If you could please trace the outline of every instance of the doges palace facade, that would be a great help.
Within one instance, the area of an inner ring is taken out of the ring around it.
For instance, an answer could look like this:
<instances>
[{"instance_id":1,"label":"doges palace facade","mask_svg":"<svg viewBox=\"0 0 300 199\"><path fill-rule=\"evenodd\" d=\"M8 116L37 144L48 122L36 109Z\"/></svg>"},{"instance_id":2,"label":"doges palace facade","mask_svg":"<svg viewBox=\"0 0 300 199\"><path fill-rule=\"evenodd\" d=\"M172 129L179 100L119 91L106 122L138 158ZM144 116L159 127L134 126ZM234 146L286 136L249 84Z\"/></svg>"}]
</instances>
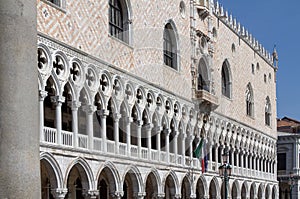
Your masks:
<instances>
[{"instance_id":1,"label":"doges palace facade","mask_svg":"<svg viewBox=\"0 0 300 199\"><path fill-rule=\"evenodd\" d=\"M154 1L132 0L37 0L37 59L39 104L39 133L41 199L77 199L81 198L114 199L195 198L224 199L224 180L219 174L219 167L222 163L221 156L226 148L229 152L229 163L233 166L228 185L228 197L234 199L277 199L279 191L276 170L276 84L277 56L275 52L271 55L252 35L217 2L209 0L168 0ZM195 156L194 151L202 138L204 141L205 165Z\"/></svg>"}]
</instances>

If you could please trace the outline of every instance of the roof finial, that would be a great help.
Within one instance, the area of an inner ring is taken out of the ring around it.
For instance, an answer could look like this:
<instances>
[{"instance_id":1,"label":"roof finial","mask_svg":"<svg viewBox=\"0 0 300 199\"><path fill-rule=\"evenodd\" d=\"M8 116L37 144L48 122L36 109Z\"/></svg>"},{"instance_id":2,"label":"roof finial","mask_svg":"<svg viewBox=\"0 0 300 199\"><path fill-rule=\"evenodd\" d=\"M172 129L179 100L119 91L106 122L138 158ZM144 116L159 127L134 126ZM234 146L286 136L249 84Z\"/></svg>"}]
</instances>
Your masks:
<instances>
[{"instance_id":1,"label":"roof finial","mask_svg":"<svg viewBox=\"0 0 300 199\"><path fill-rule=\"evenodd\" d=\"M274 46L272 55L273 59L273 64L275 68L278 68L278 55L276 49L276 43Z\"/></svg>"}]
</instances>

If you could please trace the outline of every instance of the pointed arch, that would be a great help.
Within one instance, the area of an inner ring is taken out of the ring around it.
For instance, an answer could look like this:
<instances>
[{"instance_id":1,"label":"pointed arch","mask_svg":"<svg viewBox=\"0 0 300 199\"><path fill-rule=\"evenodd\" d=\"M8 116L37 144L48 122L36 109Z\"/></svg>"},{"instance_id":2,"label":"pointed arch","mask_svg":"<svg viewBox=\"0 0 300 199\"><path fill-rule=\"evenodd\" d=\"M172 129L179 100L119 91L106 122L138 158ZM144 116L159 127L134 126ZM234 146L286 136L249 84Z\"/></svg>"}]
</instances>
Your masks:
<instances>
[{"instance_id":1,"label":"pointed arch","mask_svg":"<svg viewBox=\"0 0 300 199\"><path fill-rule=\"evenodd\" d=\"M176 70L179 70L179 45L178 40L179 42L177 30L175 24L173 20L168 20L164 27L163 40L164 40L163 45L164 64Z\"/></svg>"},{"instance_id":2,"label":"pointed arch","mask_svg":"<svg viewBox=\"0 0 300 199\"><path fill-rule=\"evenodd\" d=\"M114 191L119 191L121 187L121 179L117 169L113 163L109 161L106 161L100 168L98 171L96 178L98 182L102 179L100 179L102 173L104 172L108 172L110 174L108 174L110 179L113 180L114 184L109 185L116 190Z\"/></svg>"},{"instance_id":3,"label":"pointed arch","mask_svg":"<svg viewBox=\"0 0 300 199\"><path fill-rule=\"evenodd\" d=\"M151 168L151 171L149 172L148 173L145 177L145 182L144 180L145 187L145 191L147 195L147 181L150 180L151 182L156 184L157 193L162 193L162 182L160 176L158 172L155 168Z\"/></svg>"},{"instance_id":4,"label":"pointed arch","mask_svg":"<svg viewBox=\"0 0 300 199\"><path fill-rule=\"evenodd\" d=\"M232 97L232 78L231 74L230 65L228 59L225 59L222 65L221 76L221 81L222 95L227 97L230 98Z\"/></svg>"},{"instance_id":5,"label":"pointed arch","mask_svg":"<svg viewBox=\"0 0 300 199\"><path fill-rule=\"evenodd\" d=\"M45 165L47 168L48 173L50 170L50 182L52 186L53 184L57 187L55 188L62 188L63 184L63 175L60 167L56 160L53 156L53 155L47 152L42 152L40 155L40 159L41 163L43 162L47 163Z\"/></svg>"},{"instance_id":6,"label":"pointed arch","mask_svg":"<svg viewBox=\"0 0 300 199\"><path fill-rule=\"evenodd\" d=\"M205 90L209 92L210 92L211 77L209 65L208 61L204 55L199 61L198 67L197 82L197 89L200 90Z\"/></svg>"},{"instance_id":7,"label":"pointed arch","mask_svg":"<svg viewBox=\"0 0 300 199\"><path fill-rule=\"evenodd\" d=\"M166 194L166 199L168 195L169 197L170 198L175 197L175 195L179 194L179 182L176 173L172 170L170 170L164 178L162 184L163 185L162 189L165 194Z\"/></svg>"},{"instance_id":8,"label":"pointed arch","mask_svg":"<svg viewBox=\"0 0 300 199\"><path fill-rule=\"evenodd\" d=\"M248 83L247 87L246 88L246 114L249 116L254 117L254 99L253 90L251 84L252 83Z\"/></svg>"},{"instance_id":9,"label":"pointed arch","mask_svg":"<svg viewBox=\"0 0 300 199\"><path fill-rule=\"evenodd\" d=\"M269 96L266 97L265 110L265 125L270 126L271 126L271 116L272 112L271 103Z\"/></svg>"},{"instance_id":10,"label":"pointed arch","mask_svg":"<svg viewBox=\"0 0 300 199\"><path fill-rule=\"evenodd\" d=\"M92 189L92 191L95 187L94 186L94 178L93 173L89 165L86 161L86 160L80 157L77 158L71 162L66 171L65 177L64 180L64 187L67 188L68 186L68 179L71 172L73 168L77 167L82 178L85 178L81 180L84 182L82 184L83 188L85 188L89 190Z\"/></svg>"},{"instance_id":11,"label":"pointed arch","mask_svg":"<svg viewBox=\"0 0 300 199\"><path fill-rule=\"evenodd\" d=\"M123 188L125 183L127 184L128 188L133 189L128 191L133 193L129 194L131 193L128 193L127 198L131 198L128 196L132 196L135 195L143 190L144 190L143 182L141 174L139 170L136 166L132 165L130 165L126 170L123 175L122 180ZM122 191L125 192L125 190Z\"/></svg>"}]
</instances>

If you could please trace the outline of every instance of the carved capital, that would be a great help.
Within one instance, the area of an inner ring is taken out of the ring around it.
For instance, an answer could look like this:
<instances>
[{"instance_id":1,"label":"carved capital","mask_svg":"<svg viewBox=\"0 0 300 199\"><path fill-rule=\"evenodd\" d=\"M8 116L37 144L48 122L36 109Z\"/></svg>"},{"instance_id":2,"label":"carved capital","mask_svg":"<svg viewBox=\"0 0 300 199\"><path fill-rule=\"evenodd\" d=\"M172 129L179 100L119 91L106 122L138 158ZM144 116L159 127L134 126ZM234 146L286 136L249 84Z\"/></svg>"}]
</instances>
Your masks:
<instances>
[{"instance_id":1,"label":"carved capital","mask_svg":"<svg viewBox=\"0 0 300 199\"><path fill-rule=\"evenodd\" d=\"M68 106L71 107L72 112L73 111L78 110L78 109L81 105L81 102L77 101L70 101L72 102L68 102Z\"/></svg>"},{"instance_id":2,"label":"carved capital","mask_svg":"<svg viewBox=\"0 0 300 199\"><path fill-rule=\"evenodd\" d=\"M44 99L48 94L48 92L43 90L39 90L39 100L41 101L45 100Z\"/></svg>"},{"instance_id":3,"label":"carved capital","mask_svg":"<svg viewBox=\"0 0 300 199\"><path fill-rule=\"evenodd\" d=\"M117 113L114 113L113 116L114 122L118 122L121 117L121 114Z\"/></svg>"},{"instance_id":4,"label":"carved capital","mask_svg":"<svg viewBox=\"0 0 300 199\"><path fill-rule=\"evenodd\" d=\"M95 112L96 110L96 106L92 105L86 105L82 107L84 108L83 109L86 113L91 114Z\"/></svg>"},{"instance_id":5,"label":"carved capital","mask_svg":"<svg viewBox=\"0 0 300 199\"><path fill-rule=\"evenodd\" d=\"M94 199L96 199L99 194L99 190L88 190L88 194L89 198Z\"/></svg>"},{"instance_id":6,"label":"carved capital","mask_svg":"<svg viewBox=\"0 0 300 199\"><path fill-rule=\"evenodd\" d=\"M55 104L56 106L60 105L65 102L65 97L61 96L51 96L51 102Z\"/></svg>"},{"instance_id":7,"label":"carved capital","mask_svg":"<svg viewBox=\"0 0 300 199\"><path fill-rule=\"evenodd\" d=\"M109 111L104 109L100 110L97 110L97 114L101 117L104 118L108 116L109 115Z\"/></svg>"},{"instance_id":8,"label":"carved capital","mask_svg":"<svg viewBox=\"0 0 300 199\"><path fill-rule=\"evenodd\" d=\"M57 199L64 199L67 193L68 193L68 189L64 188L56 188L58 189L53 189L51 192L53 196Z\"/></svg>"}]
</instances>

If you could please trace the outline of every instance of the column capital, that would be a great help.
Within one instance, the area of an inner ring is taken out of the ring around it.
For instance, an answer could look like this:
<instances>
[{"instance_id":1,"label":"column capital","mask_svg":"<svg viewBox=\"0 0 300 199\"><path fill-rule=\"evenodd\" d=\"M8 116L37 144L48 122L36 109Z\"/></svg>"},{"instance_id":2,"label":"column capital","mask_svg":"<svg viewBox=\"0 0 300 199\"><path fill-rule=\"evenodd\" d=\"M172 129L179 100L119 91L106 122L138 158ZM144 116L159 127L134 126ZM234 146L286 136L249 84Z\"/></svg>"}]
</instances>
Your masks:
<instances>
[{"instance_id":1,"label":"column capital","mask_svg":"<svg viewBox=\"0 0 300 199\"><path fill-rule=\"evenodd\" d=\"M122 116L122 115L118 113L114 113L113 116L114 121L116 122L120 121L119 120Z\"/></svg>"},{"instance_id":2,"label":"column capital","mask_svg":"<svg viewBox=\"0 0 300 199\"><path fill-rule=\"evenodd\" d=\"M85 105L84 104L83 109L86 113L91 114L95 112L96 110L96 106L92 105Z\"/></svg>"},{"instance_id":3,"label":"column capital","mask_svg":"<svg viewBox=\"0 0 300 199\"><path fill-rule=\"evenodd\" d=\"M88 193L87 191L89 198L94 199L96 199L99 194L99 190L88 190Z\"/></svg>"},{"instance_id":4,"label":"column capital","mask_svg":"<svg viewBox=\"0 0 300 199\"><path fill-rule=\"evenodd\" d=\"M51 102L57 104L55 105L61 104L65 102L65 97L63 96L51 96Z\"/></svg>"},{"instance_id":5,"label":"column capital","mask_svg":"<svg viewBox=\"0 0 300 199\"><path fill-rule=\"evenodd\" d=\"M44 90L39 90L39 100L42 101L43 101L48 94L48 92Z\"/></svg>"},{"instance_id":6,"label":"column capital","mask_svg":"<svg viewBox=\"0 0 300 199\"><path fill-rule=\"evenodd\" d=\"M123 117L124 119L122 120L126 123L130 123L133 122L133 118L131 117Z\"/></svg>"},{"instance_id":7,"label":"column capital","mask_svg":"<svg viewBox=\"0 0 300 199\"><path fill-rule=\"evenodd\" d=\"M68 102L68 106L71 107L72 112L73 111L78 110L78 109L81 105L81 102L77 101L70 101L72 102Z\"/></svg>"},{"instance_id":8,"label":"column capital","mask_svg":"<svg viewBox=\"0 0 300 199\"><path fill-rule=\"evenodd\" d=\"M138 192L136 196L137 198L138 199L142 199L146 196L146 192Z\"/></svg>"},{"instance_id":9,"label":"column capital","mask_svg":"<svg viewBox=\"0 0 300 199\"><path fill-rule=\"evenodd\" d=\"M156 199L162 199L166 196L165 195L164 193L158 193L156 197L158 198Z\"/></svg>"},{"instance_id":10,"label":"column capital","mask_svg":"<svg viewBox=\"0 0 300 199\"><path fill-rule=\"evenodd\" d=\"M180 199L181 198L181 194L175 194L174 198L175 196L175 199Z\"/></svg>"},{"instance_id":11,"label":"column capital","mask_svg":"<svg viewBox=\"0 0 300 199\"><path fill-rule=\"evenodd\" d=\"M101 117L105 117L109 115L109 111L104 109L100 110L97 110L97 114Z\"/></svg>"},{"instance_id":12,"label":"column capital","mask_svg":"<svg viewBox=\"0 0 300 199\"><path fill-rule=\"evenodd\" d=\"M114 195L116 198L120 198L123 197L124 193L123 191L116 191L114 194Z\"/></svg>"},{"instance_id":13,"label":"column capital","mask_svg":"<svg viewBox=\"0 0 300 199\"><path fill-rule=\"evenodd\" d=\"M53 196L57 199L64 199L67 193L68 193L68 189L66 188L56 188L58 189L53 189L51 192Z\"/></svg>"},{"instance_id":14,"label":"column capital","mask_svg":"<svg viewBox=\"0 0 300 199\"><path fill-rule=\"evenodd\" d=\"M143 123L143 121L142 120L139 120L135 121L135 123L138 127L142 127Z\"/></svg>"},{"instance_id":15,"label":"column capital","mask_svg":"<svg viewBox=\"0 0 300 199\"><path fill-rule=\"evenodd\" d=\"M146 131L150 130L155 126L151 123L148 123L143 126L143 130L147 130Z\"/></svg>"}]
</instances>

